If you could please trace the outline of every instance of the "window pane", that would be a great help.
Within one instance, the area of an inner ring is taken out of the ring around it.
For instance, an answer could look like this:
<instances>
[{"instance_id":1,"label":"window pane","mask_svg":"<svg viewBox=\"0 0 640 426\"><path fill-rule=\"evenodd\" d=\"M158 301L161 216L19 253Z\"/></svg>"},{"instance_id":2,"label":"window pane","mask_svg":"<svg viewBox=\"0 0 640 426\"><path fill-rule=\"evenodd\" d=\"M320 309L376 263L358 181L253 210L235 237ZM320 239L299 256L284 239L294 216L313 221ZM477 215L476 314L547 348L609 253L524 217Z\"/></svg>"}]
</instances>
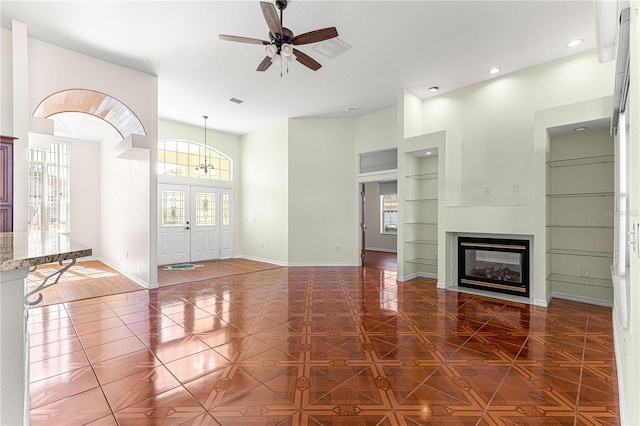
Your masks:
<instances>
[{"instance_id":1,"label":"window pane","mask_svg":"<svg viewBox=\"0 0 640 426\"><path fill-rule=\"evenodd\" d=\"M206 147L202 144L197 142L173 140L158 141L158 163L164 163L164 167L158 167L158 173L197 178L230 181L231 179L231 160L223 154L210 147ZM213 166L213 172L209 168L207 173L201 174L195 171L196 165L205 164ZM220 173L226 169L227 173Z\"/></svg>"},{"instance_id":2,"label":"window pane","mask_svg":"<svg viewBox=\"0 0 640 426\"><path fill-rule=\"evenodd\" d=\"M53 142L48 150L34 149L29 149L28 200L28 230L46 230L62 232L69 232L70 225L69 220L69 173L70 153L68 143Z\"/></svg>"},{"instance_id":3,"label":"window pane","mask_svg":"<svg viewBox=\"0 0 640 426\"><path fill-rule=\"evenodd\" d=\"M162 226L184 226L185 222L185 193L182 191L163 190L161 199L162 205Z\"/></svg>"},{"instance_id":4,"label":"window pane","mask_svg":"<svg viewBox=\"0 0 640 426\"><path fill-rule=\"evenodd\" d=\"M196 226L208 226L206 225L215 226L216 224L216 210L215 206L216 202L216 194L208 192L196 192Z\"/></svg>"},{"instance_id":5,"label":"window pane","mask_svg":"<svg viewBox=\"0 0 640 426\"><path fill-rule=\"evenodd\" d=\"M231 217L230 194L226 193L222 193L222 224L226 226L230 226Z\"/></svg>"},{"instance_id":6,"label":"window pane","mask_svg":"<svg viewBox=\"0 0 640 426\"><path fill-rule=\"evenodd\" d=\"M397 233L397 211L398 209L397 194L391 194L387 195L381 195L381 233Z\"/></svg>"}]
</instances>

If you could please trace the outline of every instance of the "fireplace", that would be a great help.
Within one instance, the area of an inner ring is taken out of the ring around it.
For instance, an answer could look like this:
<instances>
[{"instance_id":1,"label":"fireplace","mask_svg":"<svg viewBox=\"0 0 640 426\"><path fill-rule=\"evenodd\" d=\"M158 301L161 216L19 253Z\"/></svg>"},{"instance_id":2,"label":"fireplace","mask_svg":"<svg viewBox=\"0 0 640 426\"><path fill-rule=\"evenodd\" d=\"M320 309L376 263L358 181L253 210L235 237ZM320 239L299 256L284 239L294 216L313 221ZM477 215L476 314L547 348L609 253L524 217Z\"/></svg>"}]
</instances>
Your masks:
<instances>
[{"instance_id":1,"label":"fireplace","mask_svg":"<svg viewBox=\"0 0 640 426\"><path fill-rule=\"evenodd\" d=\"M466 287L528 297L530 289L529 280L529 241L524 240L470 237L460 237L458 239L458 283L459 287Z\"/></svg>"}]
</instances>

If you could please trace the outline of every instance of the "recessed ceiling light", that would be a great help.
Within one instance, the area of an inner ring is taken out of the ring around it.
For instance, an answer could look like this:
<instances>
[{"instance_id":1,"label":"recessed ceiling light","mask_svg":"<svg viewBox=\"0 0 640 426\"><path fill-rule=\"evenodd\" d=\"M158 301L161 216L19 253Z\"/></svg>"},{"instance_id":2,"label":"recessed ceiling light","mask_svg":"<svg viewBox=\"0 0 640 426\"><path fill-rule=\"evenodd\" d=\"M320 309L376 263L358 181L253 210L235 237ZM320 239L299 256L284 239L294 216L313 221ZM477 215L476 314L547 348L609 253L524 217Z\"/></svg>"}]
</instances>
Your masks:
<instances>
[{"instance_id":1,"label":"recessed ceiling light","mask_svg":"<svg viewBox=\"0 0 640 426\"><path fill-rule=\"evenodd\" d=\"M575 128L574 131L578 131L579 132L587 130L587 127L577 127L579 128Z\"/></svg>"},{"instance_id":2,"label":"recessed ceiling light","mask_svg":"<svg viewBox=\"0 0 640 426\"><path fill-rule=\"evenodd\" d=\"M428 90L431 92L438 92L439 88L440 87L434 86L430 87Z\"/></svg>"},{"instance_id":3,"label":"recessed ceiling light","mask_svg":"<svg viewBox=\"0 0 640 426\"><path fill-rule=\"evenodd\" d=\"M501 68L499 67L494 67L488 70L489 75L490 74L495 74L501 71Z\"/></svg>"},{"instance_id":4,"label":"recessed ceiling light","mask_svg":"<svg viewBox=\"0 0 640 426\"><path fill-rule=\"evenodd\" d=\"M246 101L233 97L229 99L229 101L237 104L241 104Z\"/></svg>"},{"instance_id":5,"label":"recessed ceiling light","mask_svg":"<svg viewBox=\"0 0 640 426\"><path fill-rule=\"evenodd\" d=\"M572 48L578 46L583 43L584 40L582 39L574 39L566 44L567 47Z\"/></svg>"},{"instance_id":6,"label":"recessed ceiling light","mask_svg":"<svg viewBox=\"0 0 640 426\"><path fill-rule=\"evenodd\" d=\"M348 113L352 112L353 111L357 109L353 107L347 107L346 109L345 107L345 112Z\"/></svg>"}]
</instances>

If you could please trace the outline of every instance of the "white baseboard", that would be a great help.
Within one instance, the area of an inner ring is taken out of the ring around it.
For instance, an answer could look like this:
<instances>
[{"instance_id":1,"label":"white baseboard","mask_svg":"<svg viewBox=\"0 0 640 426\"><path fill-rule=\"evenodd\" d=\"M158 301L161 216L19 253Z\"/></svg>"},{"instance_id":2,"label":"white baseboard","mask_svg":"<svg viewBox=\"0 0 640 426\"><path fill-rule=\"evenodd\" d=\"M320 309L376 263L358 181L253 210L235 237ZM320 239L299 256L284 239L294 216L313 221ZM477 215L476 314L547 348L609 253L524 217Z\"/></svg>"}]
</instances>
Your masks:
<instances>
[{"instance_id":1,"label":"white baseboard","mask_svg":"<svg viewBox=\"0 0 640 426\"><path fill-rule=\"evenodd\" d=\"M240 254L234 256L234 258L238 258L268 263L280 266L289 266L287 262L286 262L270 259L253 256L252 256Z\"/></svg>"},{"instance_id":2,"label":"white baseboard","mask_svg":"<svg viewBox=\"0 0 640 426\"><path fill-rule=\"evenodd\" d=\"M416 273L411 274L400 277L400 276L396 277L396 280L400 282L404 282L409 281L416 278L423 278L438 279L437 274L420 272L416 272Z\"/></svg>"},{"instance_id":3,"label":"white baseboard","mask_svg":"<svg viewBox=\"0 0 640 426\"><path fill-rule=\"evenodd\" d=\"M625 388L623 383L624 377L621 373L621 369L617 367L618 393L619 410L620 418L620 423L623 425L629 425L628 418L626 409L625 394L624 390ZM619 340L618 331L618 323L614 317L613 320L613 333L615 356L617 366L622 366L622 357L620 353L620 348L623 346ZM612 311L612 315L616 315Z\"/></svg>"},{"instance_id":4,"label":"white baseboard","mask_svg":"<svg viewBox=\"0 0 640 426\"><path fill-rule=\"evenodd\" d=\"M569 294L552 292L551 295L552 298L556 298L590 304L606 307L612 307L613 303L610 301L593 298L586 297L582 296L578 296Z\"/></svg>"},{"instance_id":5,"label":"white baseboard","mask_svg":"<svg viewBox=\"0 0 640 426\"><path fill-rule=\"evenodd\" d=\"M145 289L152 289L158 287L157 282L155 286L150 285L149 283L129 273L124 271L110 262L103 258L99 258L95 259L100 261L136 283Z\"/></svg>"},{"instance_id":6,"label":"white baseboard","mask_svg":"<svg viewBox=\"0 0 640 426\"><path fill-rule=\"evenodd\" d=\"M291 267L345 267L360 266L359 264L352 262L290 262L288 266Z\"/></svg>"},{"instance_id":7,"label":"white baseboard","mask_svg":"<svg viewBox=\"0 0 640 426\"><path fill-rule=\"evenodd\" d=\"M366 247L365 250L374 251L384 252L391 253L397 253L397 249L393 248L384 248L370 247Z\"/></svg>"}]
</instances>

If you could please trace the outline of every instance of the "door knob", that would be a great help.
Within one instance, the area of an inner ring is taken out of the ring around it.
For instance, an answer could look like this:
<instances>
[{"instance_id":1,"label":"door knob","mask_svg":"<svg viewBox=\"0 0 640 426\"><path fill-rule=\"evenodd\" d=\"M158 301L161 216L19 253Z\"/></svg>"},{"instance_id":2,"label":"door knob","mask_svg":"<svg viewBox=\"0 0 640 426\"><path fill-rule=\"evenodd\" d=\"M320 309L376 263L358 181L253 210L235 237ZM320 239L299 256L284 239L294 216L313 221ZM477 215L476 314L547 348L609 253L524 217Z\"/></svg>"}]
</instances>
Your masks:
<instances>
[{"instance_id":1,"label":"door knob","mask_svg":"<svg viewBox=\"0 0 640 426\"><path fill-rule=\"evenodd\" d=\"M188 226L183 229L188 230L191 228Z\"/></svg>"}]
</instances>

